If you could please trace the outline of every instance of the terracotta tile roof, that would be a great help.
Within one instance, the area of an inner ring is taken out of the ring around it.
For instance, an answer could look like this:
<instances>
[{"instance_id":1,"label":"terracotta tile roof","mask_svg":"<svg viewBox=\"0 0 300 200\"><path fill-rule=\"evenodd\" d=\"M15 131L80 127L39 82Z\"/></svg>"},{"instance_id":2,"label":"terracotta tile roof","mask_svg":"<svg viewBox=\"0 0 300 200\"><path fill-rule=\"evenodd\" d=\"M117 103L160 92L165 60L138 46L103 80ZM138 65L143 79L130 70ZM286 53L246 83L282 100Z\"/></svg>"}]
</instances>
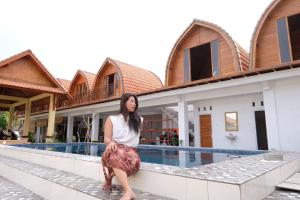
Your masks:
<instances>
[{"instance_id":1,"label":"terracotta tile roof","mask_svg":"<svg viewBox=\"0 0 300 200\"><path fill-rule=\"evenodd\" d=\"M65 90L61 88L57 88L46 86L34 84L29 82L17 81L16 80L0 78L0 85L7 86L20 89L35 90L35 91L46 92L60 94L66 94L66 92Z\"/></svg>"},{"instance_id":2,"label":"terracotta tile roof","mask_svg":"<svg viewBox=\"0 0 300 200\"><path fill-rule=\"evenodd\" d=\"M249 53L242 47L236 42L235 43L235 44L237 48L239 59L239 60L241 67L241 71L245 71L249 70Z\"/></svg>"},{"instance_id":3,"label":"terracotta tile roof","mask_svg":"<svg viewBox=\"0 0 300 200\"><path fill-rule=\"evenodd\" d=\"M70 92L72 91L70 91L74 86L75 82L78 76L82 76L85 80L87 84L88 89L90 92L93 88L94 82L96 75L96 74L88 72L82 70L78 70L74 76L70 84L69 91Z\"/></svg>"},{"instance_id":4,"label":"terracotta tile roof","mask_svg":"<svg viewBox=\"0 0 300 200\"><path fill-rule=\"evenodd\" d=\"M58 78L57 79L65 89L66 91L70 91L69 90L71 84L71 81L69 80Z\"/></svg>"},{"instance_id":5,"label":"terracotta tile roof","mask_svg":"<svg viewBox=\"0 0 300 200\"><path fill-rule=\"evenodd\" d=\"M39 85L28 82L19 81L8 78L1 78L0 83L0 84L5 86L5 85L16 88L24 88L41 91L42 92L46 92L62 94L67 94L67 92L62 86L50 73L37 58L32 52L31 50L27 50L25 51L20 53L1 61L0 64L0 68L4 67L13 62L24 57L30 57L32 61L36 64L36 66L40 68L42 71L56 87L44 86Z\"/></svg>"},{"instance_id":6,"label":"terracotta tile roof","mask_svg":"<svg viewBox=\"0 0 300 200\"><path fill-rule=\"evenodd\" d=\"M230 35L223 29L217 25L212 23L201 20L195 19L193 21L177 40L172 49L168 59L167 64L165 75L165 82L167 86L168 80L168 72L171 60L175 51L177 47L189 32L194 26L203 26L211 29L217 32L227 41L229 45L232 49L234 54L234 58L236 59L236 65L237 63L236 69L240 70L241 72L249 69L249 56L248 52L241 47L238 43L234 41Z\"/></svg>"},{"instance_id":7,"label":"terracotta tile roof","mask_svg":"<svg viewBox=\"0 0 300 200\"><path fill-rule=\"evenodd\" d=\"M88 83L89 90L92 90L96 75L96 74L88 72L82 70L78 70L81 72L82 72L82 73L85 77Z\"/></svg>"},{"instance_id":8,"label":"terracotta tile roof","mask_svg":"<svg viewBox=\"0 0 300 200\"><path fill-rule=\"evenodd\" d=\"M109 59L120 69L121 76L123 80L124 88L124 92L137 93L139 93L149 91L163 87L163 85L161 81L158 76L156 76L153 72L122 62L117 60L108 58Z\"/></svg>"}]
</instances>

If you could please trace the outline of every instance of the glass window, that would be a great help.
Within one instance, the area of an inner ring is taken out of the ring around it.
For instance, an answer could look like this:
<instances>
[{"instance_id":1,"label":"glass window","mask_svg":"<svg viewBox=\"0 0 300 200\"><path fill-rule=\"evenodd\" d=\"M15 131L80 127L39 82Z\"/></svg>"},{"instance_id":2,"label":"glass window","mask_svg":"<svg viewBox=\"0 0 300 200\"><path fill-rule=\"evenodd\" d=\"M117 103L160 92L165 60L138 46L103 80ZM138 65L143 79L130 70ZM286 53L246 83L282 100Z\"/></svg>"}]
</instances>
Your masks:
<instances>
[{"instance_id":1,"label":"glass window","mask_svg":"<svg viewBox=\"0 0 300 200\"><path fill-rule=\"evenodd\" d=\"M288 32L287 27L286 18L282 18L277 20L277 27L279 43L280 51L281 63L283 63L290 62L291 60L290 52L290 48L288 36Z\"/></svg>"},{"instance_id":2,"label":"glass window","mask_svg":"<svg viewBox=\"0 0 300 200\"><path fill-rule=\"evenodd\" d=\"M186 82L190 81L190 71L189 56L189 49L184 49L184 82Z\"/></svg>"},{"instance_id":3,"label":"glass window","mask_svg":"<svg viewBox=\"0 0 300 200\"><path fill-rule=\"evenodd\" d=\"M213 76L218 76L219 74L219 40L215 40L211 42L212 56L213 74Z\"/></svg>"}]
</instances>

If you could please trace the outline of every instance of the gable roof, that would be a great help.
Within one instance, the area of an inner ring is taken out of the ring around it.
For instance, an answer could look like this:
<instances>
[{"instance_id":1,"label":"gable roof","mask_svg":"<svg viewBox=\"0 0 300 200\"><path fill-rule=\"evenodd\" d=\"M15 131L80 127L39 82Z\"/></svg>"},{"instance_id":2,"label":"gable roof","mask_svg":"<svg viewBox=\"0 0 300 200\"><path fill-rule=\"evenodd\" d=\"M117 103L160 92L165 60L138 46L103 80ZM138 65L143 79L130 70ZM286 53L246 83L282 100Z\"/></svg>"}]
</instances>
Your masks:
<instances>
[{"instance_id":1,"label":"gable roof","mask_svg":"<svg viewBox=\"0 0 300 200\"><path fill-rule=\"evenodd\" d=\"M244 71L248 70L249 64L249 55L247 51L241 47L238 43L234 41L230 35L223 29L215 24L201 20L195 19L193 21L184 32L183 32L174 45L168 58L165 75L165 82L167 85L168 81L168 72L171 60L177 48L186 36L190 31L190 30L196 26L202 26L215 31L219 33L225 40L231 48L232 54L233 52L235 66L238 70L243 71Z\"/></svg>"},{"instance_id":2,"label":"gable roof","mask_svg":"<svg viewBox=\"0 0 300 200\"><path fill-rule=\"evenodd\" d=\"M102 70L103 70L107 63L110 63L116 67L118 72L119 72L121 83L123 83L123 87L124 93L130 92L131 93L140 93L142 92L154 90L162 87L163 86L161 81L157 75L156 75L152 72L148 70L131 65L108 57L103 63L97 74L97 78L99 76ZM95 84L94 87L95 89Z\"/></svg>"},{"instance_id":3,"label":"gable roof","mask_svg":"<svg viewBox=\"0 0 300 200\"><path fill-rule=\"evenodd\" d=\"M26 81L21 81L13 79L13 77L5 77L0 78L0 83L1 85L5 85L16 88L24 88L29 89L46 92L61 94L67 94L67 92L62 86L50 73L37 58L32 52L31 50L27 50L25 51L20 53L1 61L0 62L0 68L5 67L9 67L8 65L20 59L27 57L37 66L53 85L57 86L56 87L46 86L42 86L34 83L30 83L30 81L24 82Z\"/></svg>"}]
</instances>

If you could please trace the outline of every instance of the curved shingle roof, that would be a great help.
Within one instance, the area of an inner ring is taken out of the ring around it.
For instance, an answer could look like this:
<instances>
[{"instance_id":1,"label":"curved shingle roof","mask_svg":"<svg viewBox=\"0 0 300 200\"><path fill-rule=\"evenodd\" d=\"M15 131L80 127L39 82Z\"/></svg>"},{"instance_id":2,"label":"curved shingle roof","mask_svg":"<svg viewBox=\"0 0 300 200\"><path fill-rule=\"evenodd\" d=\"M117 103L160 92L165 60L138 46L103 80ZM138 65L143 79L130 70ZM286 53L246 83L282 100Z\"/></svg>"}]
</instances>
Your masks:
<instances>
[{"instance_id":1,"label":"curved shingle roof","mask_svg":"<svg viewBox=\"0 0 300 200\"><path fill-rule=\"evenodd\" d=\"M60 83L65 89L66 91L70 91L69 90L71 84L71 81L69 80L64 79L60 78L57 78L57 79Z\"/></svg>"},{"instance_id":2,"label":"curved shingle roof","mask_svg":"<svg viewBox=\"0 0 300 200\"><path fill-rule=\"evenodd\" d=\"M114 59L108 58L107 57L102 66L99 70L97 74L97 78L107 63L110 63L114 65L117 69L120 74L120 78L123 85L124 93L128 92L133 93L139 93L154 90L162 87L163 86L161 81L158 76L153 73L153 72L128 64Z\"/></svg>"},{"instance_id":3,"label":"curved shingle roof","mask_svg":"<svg viewBox=\"0 0 300 200\"><path fill-rule=\"evenodd\" d=\"M69 93L75 81L78 76L82 76L86 81L88 89L90 92L93 88L94 80L95 80L96 74L88 72L82 70L78 70L74 76L73 79L70 84L69 89Z\"/></svg>"},{"instance_id":4,"label":"curved shingle roof","mask_svg":"<svg viewBox=\"0 0 300 200\"><path fill-rule=\"evenodd\" d=\"M202 26L213 30L219 33L225 40L231 48L234 56L235 58L235 62L236 68L240 70L240 71L244 71L248 70L249 66L249 55L247 51L241 47L238 43L234 41L230 35L223 29L217 25L212 23L201 20L195 19L193 21L177 40L169 56L167 63L166 71L165 76L165 83L169 82L168 81L168 72L171 60L175 51L177 47L193 27L198 26Z\"/></svg>"},{"instance_id":5,"label":"curved shingle roof","mask_svg":"<svg viewBox=\"0 0 300 200\"><path fill-rule=\"evenodd\" d=\"M264 23L268 16L282 0L273 0L270 4L265 10L262 14L256 26L252 35L250 49L250 69L254 69L254 66L252 66L256 64L254 62L255 56L256 46L256 42L260 31Z\"/></svg>"}]
</instances>

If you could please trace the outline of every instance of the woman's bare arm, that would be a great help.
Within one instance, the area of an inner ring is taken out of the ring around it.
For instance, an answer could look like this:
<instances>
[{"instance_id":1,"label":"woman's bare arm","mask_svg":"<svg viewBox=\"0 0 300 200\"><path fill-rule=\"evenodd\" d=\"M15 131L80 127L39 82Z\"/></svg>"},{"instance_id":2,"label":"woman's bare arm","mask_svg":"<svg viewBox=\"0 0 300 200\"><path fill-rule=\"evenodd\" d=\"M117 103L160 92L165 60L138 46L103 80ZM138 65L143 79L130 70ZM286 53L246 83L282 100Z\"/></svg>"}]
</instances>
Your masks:
<instances>
[{"instance_id":1,"label":"woman's bare arm","mask_svg":"<svg viewBox=\"0 0 300 200\"><path fill-rule=\"evenodd\" d=\"M113 127L110 117L108 117L105 123L104 130L104 143L106 144L106 148L110 150L115 150L117 146L115 141L113 140L112 139Z\"/></svg>"}]
</instances>

